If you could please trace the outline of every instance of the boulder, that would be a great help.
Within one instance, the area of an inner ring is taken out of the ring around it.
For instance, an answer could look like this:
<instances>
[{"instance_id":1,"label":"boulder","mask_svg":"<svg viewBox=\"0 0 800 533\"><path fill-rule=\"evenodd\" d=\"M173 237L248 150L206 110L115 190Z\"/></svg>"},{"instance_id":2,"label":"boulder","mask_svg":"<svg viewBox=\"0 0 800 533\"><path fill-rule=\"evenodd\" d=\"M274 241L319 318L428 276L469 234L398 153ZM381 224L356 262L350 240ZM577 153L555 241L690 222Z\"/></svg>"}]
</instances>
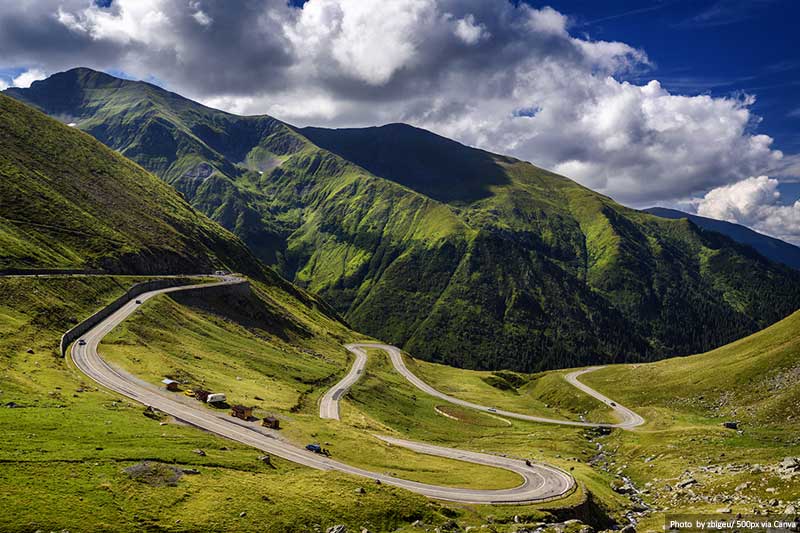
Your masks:
<instances>
[{"instance_id":1,"label":"boulder","mask_svg":"<svg viewBox=\"0 0 800 533\"><path fill-rule=\"evenodd\" d=\"M778 465L780 470L786 472L794 472L800 470L800 459L795 457L785 457Z\"/></svg>"},{"instance_id":2,"label":"boulder","mask_svg":"<svg viewBox=\"0 0 800 533\"><path fill-rule=\"evenodd\" d=\"M206 452L204 450L200 449L196 449L192 452L200 456L206 456Z\"/></svg>"},{"instance_id":3,"label":"boulder","mask_svg":"<svg viewBox=\"0 0 800 533\"><path fill-rule=\"evenodd\" d=\"M681 481L676 484L676 487L680 489L682 488L686 488L695 484L697 484L697 480L694 477L690 477L686 479Z\"/></svg>"}]
</instances>

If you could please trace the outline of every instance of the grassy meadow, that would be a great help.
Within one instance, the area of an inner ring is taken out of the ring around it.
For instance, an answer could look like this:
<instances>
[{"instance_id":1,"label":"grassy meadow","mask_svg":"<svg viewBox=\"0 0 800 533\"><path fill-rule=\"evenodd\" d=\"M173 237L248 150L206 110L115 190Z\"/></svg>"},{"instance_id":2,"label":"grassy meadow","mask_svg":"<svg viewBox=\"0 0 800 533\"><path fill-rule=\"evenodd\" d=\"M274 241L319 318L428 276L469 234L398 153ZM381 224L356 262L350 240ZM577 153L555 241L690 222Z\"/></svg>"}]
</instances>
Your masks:
<instances>
[{"instance_id":1,"label":"grassy meadow","mask_svg":"<svg viewBox=\"0 0 800 533\"><path fill-rule=\"evenodd\" d=\"M299 445L319 441L340 461L418 481L466 487L501 488L519 484L519 477L506 471L422 455L385 444L373 435L389 435L446 446L544 461L573 473L580 490L561 501L535 506L476 506L434 502L407 492L332 472L317 472L274 457L271 467L258 460L259 452L166 418L148 418L142 406L100 389L58 356L58 337L76 321L113 299L141 277L7 278L0 280L0 404L18 404L18 408L0 408L4 438L0 445L0 500L11 503L0 508L0 530L206 530L323 531L335 523L376 531L412 530L416 519L429 526L479 526L490 522L495 531L514 531L520 524L577 517L599 526L633 512L642 531L660 531L664 512L681 511L779 512L799 498L798 479L783 479L776 465L785 456L800 456L797 423L790 408L797 399L798 314L767 330L707 354L647 364L607 366L580 379L645 416L648 424L634 431L613 430L608 436L596 430L525 422L451 405L422 393L395 372L385 352L371 349L365 374L341 401L342 422L318 419L318 399L353 362L342 343L367 340L332 317L322 303L281 287L253 282L249 294L209 290L201 295L160 296L145 303L134 315L106 337L99 350L109 361L156 385L165 376L227 394L230 402L256 406L256 416L275 415L282 421L281 437ZM405 357L410 369L442 391L477 403L548 416L609 422L611 414L604 406L565 383L562 370L536 374L468 371ZM197 469L172 483L156 474L142 482L124 471L147 461L164 469ZM740 431L723 428L722 421L738 420ZM629 479L634 495L619 492Z\"/></svg>"}]
</instances>

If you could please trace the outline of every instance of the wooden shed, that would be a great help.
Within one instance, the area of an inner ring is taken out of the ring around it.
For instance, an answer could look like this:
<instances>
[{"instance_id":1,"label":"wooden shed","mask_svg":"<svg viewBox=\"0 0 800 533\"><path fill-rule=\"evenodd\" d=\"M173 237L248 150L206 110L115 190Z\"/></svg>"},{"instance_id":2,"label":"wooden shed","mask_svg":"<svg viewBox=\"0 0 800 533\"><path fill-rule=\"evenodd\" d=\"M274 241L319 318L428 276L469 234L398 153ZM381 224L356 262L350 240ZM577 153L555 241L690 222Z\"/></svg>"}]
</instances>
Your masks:
<instances>
[{"instance_id":1,"label":"wooden shed","mask_svg":"<svg viewBox=\"0 0 800 533\"><path fill-rule=\"evenodd\" d=\"M262 426L267 427L273 429L280 429L280 425L279 421L276 417L272 416L268 416L262 419Z\"/></svg>"},{"instance_id":2,"label":"wooden shed","mask_svg":"<svg viewBox=\"0 0 800 533\"><path fill-rule=\"evenodd\" d=\"M243 420L249 420L251 416L252 418L253 408L249 407L243 405L232 405L231 416L239 418Z\"/></svg>"},{"instance_id":3,"label":"wooden shed","mask_svg":"<svg viewBox=\"0 0 800 533\"><path fill-rule=\"evenodd\" d=\"M164 384L166 389L169 391L178 391L179 389L179 382L176 381L168 378L166 378L162 380L162 384Z\"/></svg>"}]
</instances>

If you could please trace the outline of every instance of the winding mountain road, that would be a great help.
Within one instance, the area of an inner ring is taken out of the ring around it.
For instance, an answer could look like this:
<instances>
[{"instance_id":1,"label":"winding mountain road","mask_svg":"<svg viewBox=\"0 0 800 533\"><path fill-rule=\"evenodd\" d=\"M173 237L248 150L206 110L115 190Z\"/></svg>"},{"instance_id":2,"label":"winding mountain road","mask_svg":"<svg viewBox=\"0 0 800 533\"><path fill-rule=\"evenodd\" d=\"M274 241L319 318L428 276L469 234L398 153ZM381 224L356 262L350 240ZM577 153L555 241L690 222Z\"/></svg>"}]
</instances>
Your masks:
<instances>
[{"instance_id":1,"label":"winding mountain road","mask_svg":"<svg viewBox=\"0 0 800 533\"><path fill-rule=\"evenodd\" d=\"M564 376L568 383L611 407L621 421L615 424L586 422L555 419L512 412L481 405L444 394L426 383L410 371L405 364L400 350L396 346L374 343L346 344L347 349L356 356L356 360L346 376L323 396L320 405L320 417L339 419L338 401L363 373L367 359L366 348L379 349L387 352L395 369L416 387L427 394L441 399L450 403L511 418L543 423L588 427L604 427L630 429L642 425L645 421L642 417L633 411L616 403L607 397L579 381L577 377L603 367L593 367L572 372Z\"/></svg>"},{"instance_id":2,"label":"winding mountain road","mask_svg":"<svg viewBox=\"0 0 800 533\"><path fill-rule=\"evenodd\" d=\"M277 432L214 411L168 393L108 364L98 353L98 346L104 336L128 317L139 307L135 300L130 300L119 309L85 333L82 338L85 344L73 343L70 353L75 366L90 378L107 388L143 404L157 409L187 423L299 464L321 470L332 470L376 480L432 498L464 503L491 504L515 504L539 502L561 497L571 492L576 486L572 476L552 466L530 463L505 457L435 446L389 437L377 437L388 443L422 453L510 470L520 475L523 481L518 487L500 490L484 490L446 487L416 482L358 468L308 451L281 439ZM330 395L332 405L327 413L338 415L338 400L363 371L366 358L365 352L362 357L357 354L356 363L347 376ZM175 287L142 293L136 299L143 303L157 295L200 288L247 283L243 279L228 277L219 282Z\"/></svg>"}]
</instances>

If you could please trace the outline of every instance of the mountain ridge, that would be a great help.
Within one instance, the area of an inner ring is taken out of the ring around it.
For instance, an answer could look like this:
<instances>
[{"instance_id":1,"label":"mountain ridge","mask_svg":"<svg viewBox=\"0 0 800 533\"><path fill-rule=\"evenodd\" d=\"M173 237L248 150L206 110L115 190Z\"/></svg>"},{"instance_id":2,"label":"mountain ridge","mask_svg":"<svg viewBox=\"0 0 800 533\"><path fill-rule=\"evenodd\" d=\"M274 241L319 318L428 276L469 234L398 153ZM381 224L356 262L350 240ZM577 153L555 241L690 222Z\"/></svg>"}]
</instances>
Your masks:
<instances>
[{"instance_id":1,"label":"mountain ridge","mask_svg":"<svg viewBox=\"0 0 800 533\"><path fill-rule=\"evenodd\" d=\"M751 247L768 259L784 264L795 269L800 269L800 248L792 244L777 238L762 234L743 225L683 212L678 210L660 207L643 209L648 213L665 218L675 219L686 218L702 228L720 233L740 243Z\"/></svg>"},{"instance_id":2,"label":"mountain ridge","mask_svg":"<svg viewBox=\"0 0 800 533\"><path fill-rule=\"evenodd\" d=\"M56 86L71 82L78 126L150 170L184 194L192 205L241 237L255 253L289 279L323 296L356 328L431 360L475 368L510 368L530 370L604 362L637 361L709 350L779 320L800 306L800 275L718 234L703 231L688 221L671 221L627 208L566 178L518 160L472 148L418 128L394 124L366 129L297 128L268 116L241 117L202 106L151 85L120 82L82 87L83 71L69 71ZM48 79L34 84L35 91L13 90L9 94L47 109Z\"/></svg>"},{"instance_id":3,"label":"mountain ridge","mask_svg":"<svg viewBox=\"0 0 800 533\"><path fill-rule=\"evenodd\" d=\"M0 95L0 115L3 125L0 135L0 169L3 202L1 232L4 252L0 262L3 268L99 269L114 273L145 274L176 274L209 272L217 268L242 271L263 278L265 269L237 238L196 211L172 189L134 163L114 153L90 136L61 124L5 95Z\"/></svg>"}]
</instances>

